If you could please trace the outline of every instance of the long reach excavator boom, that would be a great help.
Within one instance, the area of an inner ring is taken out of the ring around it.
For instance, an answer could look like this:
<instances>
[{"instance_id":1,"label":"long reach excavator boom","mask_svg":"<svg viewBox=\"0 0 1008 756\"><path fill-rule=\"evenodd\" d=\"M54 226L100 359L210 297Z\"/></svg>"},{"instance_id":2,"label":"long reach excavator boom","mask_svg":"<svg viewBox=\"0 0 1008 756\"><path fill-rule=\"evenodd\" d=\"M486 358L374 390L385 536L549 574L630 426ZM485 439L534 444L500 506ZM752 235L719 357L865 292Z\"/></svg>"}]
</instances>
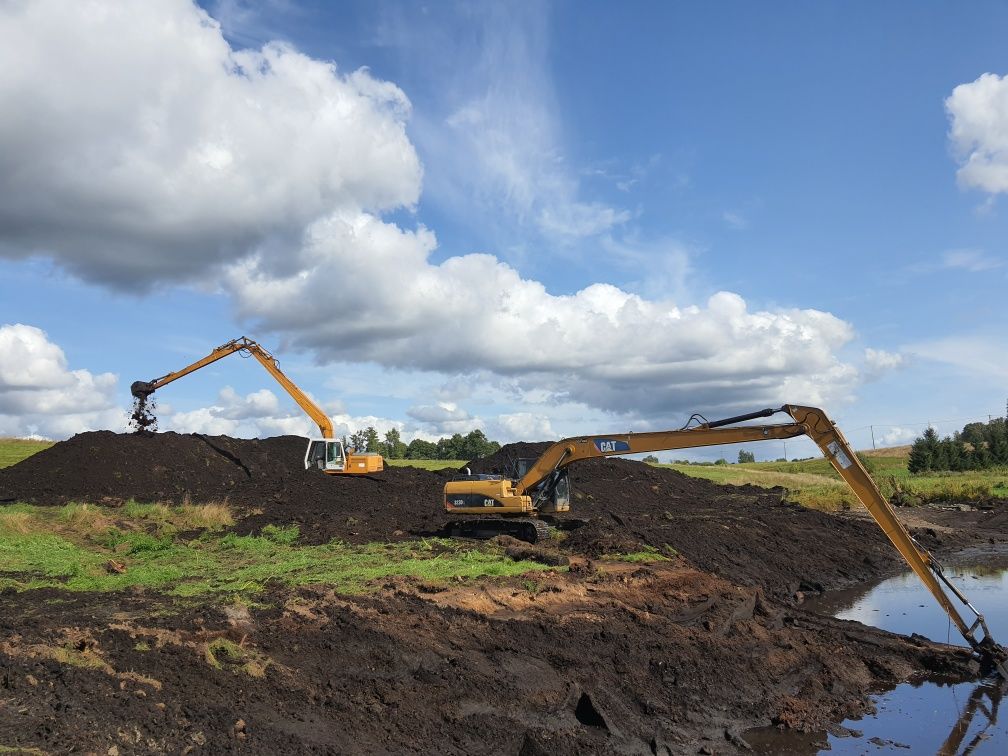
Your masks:
<instances>
[{"instance_id":1,"label":"long reach excavator boom","mask_svg":"<svg viewBox=\"0 0 1008 756\"><path fill-rule=\"evenodd\" d=\"M539 514L569 510L569 485L566 468L574 462L592 458L806 436L814 441L961 633L981 662L1008 680L1008 652L993 641L984 618L960 590L948 580L939 561L912 537L837 427L820 408L786 404L778 409L768 409L716 421L699 420L696 426L670 431L572 437L553 444L536 460L520 460L514 481L501 476L475 475L448 482L445 487L445 508L451 514L476 515L480 518L452 523L449 528L457 535L490 536L494 531L510 533L533 541L544 532L545 526L536 519L501 519L498 515L534 518ZM779 412L788 413L794 422L762 425L739 424L771 416ZM952 595L973 618L967 621Z\"/></svg>"},{"instance_id":2,"label":"long reach excavator boom","mask_svg":"<svg viewBox=\"0 0 1008 756\"><path fill-rule=\"evenodd\" d=\"M383 470L383 459L379 454L362 453L344 449L342 441L334 439L332 421L322 409L281 371L278 360L269 352L255 341L243 336L217 347L208 355L179 370L149 381L135 381L131 386L131 394L142 403L157 390L174 381L236 352L255 358L286 391L319 428L322 438L309 439L308 451L305 456L305 468L316 467L330 474L364 474Z\"/></svg>"}]
</instances>

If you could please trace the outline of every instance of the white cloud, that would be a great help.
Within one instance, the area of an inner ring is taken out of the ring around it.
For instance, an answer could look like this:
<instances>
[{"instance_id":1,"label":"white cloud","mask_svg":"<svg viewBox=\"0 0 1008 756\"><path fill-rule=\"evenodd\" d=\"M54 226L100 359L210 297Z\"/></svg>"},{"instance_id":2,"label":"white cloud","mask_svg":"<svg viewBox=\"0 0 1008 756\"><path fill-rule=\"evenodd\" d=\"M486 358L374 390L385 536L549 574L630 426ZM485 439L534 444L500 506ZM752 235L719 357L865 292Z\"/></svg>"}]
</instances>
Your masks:
<instances>
[{"instance_id":1,"label":"white cloud","mask_svg":"<svg viewBox=\"0 0 1008 756\"><path fill-rule=\"evenodd\" d=\"M266 418L276 416L279 411L279 401L274 392L264 389L251 393L241 398L229 385L220 392L221 403L227 408L227 418L238 420L253 418Z\"/></svg>"},{"instance_id":2,"label":"white cloud","mask_svg":"<svg viewBox=\"0 0 1008 756\"><path fill-rule=\"evenodd\" d=\"M124 430L127 416L116 404L117 377L112 373L94 374L84 369L71 369L61 348L49 340L45 332L35 327L22 324L0 325L0 435L22 436L35 434L60 439L78 432L105 428Z\"/></svg>"},{"instance_id":3,"label":"white cloud","mask_svg":"<svg viewBox=\"0 0 1008 756\"><path fill-rule=\"evenodd\" d=\"M163 279L191 280L205 270L257 251L263 262L283 271L306 223L334 209L382 211L414 204L418 199L421 175L419 160L404 130L410 104L400 89L361 70L343 74L331 63L311 59L285 44L271 43L258 50L231 51L215 21L188 0L102 4L37 0L0 4L0 192L0 254L17 257L35 253L48 255L85 278L121 286L146 286Z\"/></svg>"},{"instance_id":4,"label":"white cloud","mask_svg":"<svg viewBox=\"0 0 1008 756\"><path fill-rule=\"evenodd\" d=\"M316 438L321 434L318 427L285 393L281 399L270 389L262 389L242 396L228 386L220 391L215 404L186 411L174 411L162 404L156 409L160 429L186 433L203 433L213 435L230 435L240 437L264 437L280 435L297 435ZM341 402L321 402L315 400L330 416L336 436L349 435L370 425L376 427L382 433L392 427L402 428L404 424L390 419L373 416L352 416L343 411Z\"/></svg>"},{"instance_id":5,"label":"white cloud","mask_svg":"<svg viewBox=\"0 0 1008 756\"><path fill-rule=\"evenodd\" d=\"M551 440L559 438L559 434L554 430L549 419L540 414L524 412L499 415L490 425L490 437L505 443L524 440L529 441Z\"/></svg>"},{"instance_id":6,"label":"white cloud","mask_svg":"<svg viewBox=\"0 0 1008 756\"><path fill-rule=\"evenodd\" d=\"M866 377L870 380L874 380L880 377L886 373L901 367L905 364L906 360L904 355L871 348L866 348L864 352L864 366Z\"/></svg>"},{"instance_id":7,"label":"white cloud","mask_svg":"<svg viewBox=\"0 0 1008 756\"><path fill-rule=\"evenodd\" d=\"M920 431L910 428L898 427L894 427L883 434L880 440L883 446L894 446L903 445L911 443L920 435Z\"/></svg>"},{"instance_id":8,"label":"white cloud","mask_svg":"<svg viewBox=\"0 0 1008 756\"><path fill-rule=\"evenodd\" d=\"M432 230L394 225L381 214L418 202L422 169L404 128L411 106L400 89L363 71L347 74L280 44L240 53L230 49L215 21L186 0L102 6L41 0L0 5L0 101L18 104L0 111L0 239L7 254L23 256L41 251L90 280L142 286L199 275L201 284L221 287L257 334L276 333L325 362L369 362L385 368L498 378L544 407L565 403L657 421L696 409L744 409L790 401L828 404L848 397L858 373L836 354L854 336L850 324L810 308L751 311L739 295L720 291L701 305L677 304L689 257L672 245L663 245L657 289L633 293L602 282L562 296L489 254L468 254L431 262L438 243ZM488 193L491 205L505 198L513 212L564 238L601 233L625 221L625 212L583 199L574 171L565 166L545 63L545 23L535 11L513 26L508 9L484 19L478 86L467 80L434 157L455 156L448 178L472 172L479 186L459 185L460 192ZM223 396L215 406L173 416L173 422L204 428L294 428L296 418L260 392L246 397ZM609 253L655 253L656 247L607 241ZM345 428L363 419L346 415Z\"/></svg>"},{"instance_id":9,"label":"white cloud","mask_svg":"<svg viewBox=\"0 0 1008 756\"><path fill-rule=\"evenodd\" d=\"M945 101L945 107L951 121L949 136L960 165L957 175L961 185L993 193L1008 192L1008 78L986 72L973 82L959 85Z\"/></svg>"},{"instance_id":10,"label":"white cloud","mask_svg":"<svg viewBox=\"0 0 1008 756\"><path fill-rule=\"evenodd\" d=\"M1004 266L1004 260L989 255L980 250L970 249L958 249L944 252L942 258L942 266L947 269L959 269L971 272L983 272L999 268Z\"/></svg>"},{"instance_id":11,"label":"white cloud","mask_svg":"<svg viewBox=\"0 0 1008 756\"><path fill-rule=\"evenodd\" d=\"M414 58L427 67L440 67L439 89L431 98L430 111L418 113L412 129L430 166L428 192L460 218L479 214L481 222L531 229L555 244L566 244L610 232L630 221L631 212L585 196L578 167L570 164L555 88L549 73L549 8L543 4L475 6L449 20L442 13L435 17L413 9L387 15L381 41ZM464 21L464 28L452 28L451 22ZM498 235L508 236L508 229L501 228Z\"/></svg>"},{"instance_id":12,"label":"white cloud","mask_svg":"<svg viewBox=\"0 0 1008 756\"><path fill-rule=\"evenodd\" d=\"M226 286L235 296L242 314L258 323L258 330L283 331L295 345L316 351L323 359L368 361L391 367L458 373L484 370L514 379L523 390L548 389L554 400L567 399L618 412L673 412L696 406L732 406L763 402L836 400L845 396L857 377L854 368L839 361L834 353L854 336L849 324L816 309L750 312L740 296L722 291L702 306L679 307L671 301L649 300L607 284L595 284L571 295L557 296L490 255L454 256L435 266L427 260L436 243L429 231L408 232L373 217L335 215L311 228L302 257L306 270L287 277L270 276L252 260L232 270Z\"/></svg>"},{"instance_id":13,"label":"white cloud","mask_svg":"<svg viewBox=\"0 0 1008 756\"><path fill-rule=\"evenodd\" d=\"M737 213L729 211L724 211L722 214L722 220L730 227L737 230L742 230L748 227L748 221L741 215Z\"/></svg>"},{"instance_id":14,"label":"white cloud","mask_svg":"<svg viewBox=\"0 0 1008 756\"><path fill-rule=\"evenodd\" d=\"M407 410L407 415L421 422L432 423L438 423L448 421L463 421L472 419L468 412L451 403L444 402L433 405L420 405L414 406Z\"/></svg>"},{"instance_id":15,"label":"white cloud","mask_svg":"<svg viewBox=\"0 0 1008 756\"><path fill-rule=\"evenodd\" d=\"M1008 347L1003 333L962 335L912 344L905 348L907 352L920 357L950 365L973 377L987 376L996 381L1003 382L1008 372Z\"/></svg>"}]
</instances>

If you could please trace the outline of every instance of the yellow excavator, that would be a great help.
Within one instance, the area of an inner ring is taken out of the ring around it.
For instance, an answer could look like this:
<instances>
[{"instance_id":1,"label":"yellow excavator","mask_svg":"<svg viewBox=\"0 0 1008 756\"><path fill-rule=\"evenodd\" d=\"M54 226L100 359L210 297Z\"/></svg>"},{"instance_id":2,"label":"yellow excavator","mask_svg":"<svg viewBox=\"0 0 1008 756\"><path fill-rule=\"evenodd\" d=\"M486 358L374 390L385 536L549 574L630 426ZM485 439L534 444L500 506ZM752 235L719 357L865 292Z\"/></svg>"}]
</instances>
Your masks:
<instances>
[{"instance_id":1,"label":"yellow excavator","mask_svg":"<svg viewBox=\"0 0 1008 756\"><path fill-rule=\"evenodd\" d=\"M1008 652L993 641L983 616L945 576L941 564L909 534L838 428L820 408L787 404L777 409L767 409L711 422L694 414L682 429L669 431L572 437L555 443L535 460L519 460L513 478L499 475L470 475L445 483L444 508L451 515L462 515L466 518L448 523L447 531L454 536L484 538L505 533L534 543L548 533L548 528L538 515L569 511L570 494L567 466L581 460L619 455L808 436L815 442L950 618L986 669L996 670L1004 679L1008 679ZM780 413L787 413L794 422L777 424L741 424ZM968 623L946 589L976 618Z\"/></svg>"},{"instance_id":2,"label":"yellow excavator","mask_svg":"<svg viewBox=\"0 0 1008 756\"><path fill-rule=\"evenodd\" d=\"M383 458L378 454L345 449L342 441L334 438L332 423L327 414L289 379L280 369L278 360L258 343L244 336L219 346L206 356L180 370L149 381L136 381L131 386L131 392L141 406L133 413L135 418L144 414L143 406L154 392L166 385L222 358L237 352L244 357L252 356L267 370L319 427L322 438L310 438L304 460L305 469L317 468L328 474L339 475L367 474L382 471L384 467Z\"/></svg>"}]
</instances>

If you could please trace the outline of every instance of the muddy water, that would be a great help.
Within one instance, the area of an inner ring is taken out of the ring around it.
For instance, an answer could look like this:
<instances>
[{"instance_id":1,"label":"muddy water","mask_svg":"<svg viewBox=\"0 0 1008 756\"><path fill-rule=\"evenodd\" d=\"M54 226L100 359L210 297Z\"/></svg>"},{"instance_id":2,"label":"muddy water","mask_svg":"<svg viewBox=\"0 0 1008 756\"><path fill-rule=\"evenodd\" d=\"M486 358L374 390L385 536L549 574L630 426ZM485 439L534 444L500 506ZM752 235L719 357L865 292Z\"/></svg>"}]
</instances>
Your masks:
<instances>
[{"instance_id":1,"label":"muddy water","mask_svg":"<svg viewBox=\"0 0 1008 756\"><path fill-rule=\"evenodd\" d=\"M917 685L905 684L875 697L877 714L858 720L847 720L832 734L808 735L784 734L772 728L749 731L745 737L757 753L772 754L873 754L877 753L1008 754L1008 709L998 718L1002 695L1008 692L996 679L972 683L952 685L929 681ZM915 575L908 573L870 585L831 594L806 604L808 609L903 634L918 633L936 641L966 645ZM972 552L960 555L954 562L946 565L946 574L984 614L995 640L1008 645L1008 554Z\"/></svg>"}]
</instances>

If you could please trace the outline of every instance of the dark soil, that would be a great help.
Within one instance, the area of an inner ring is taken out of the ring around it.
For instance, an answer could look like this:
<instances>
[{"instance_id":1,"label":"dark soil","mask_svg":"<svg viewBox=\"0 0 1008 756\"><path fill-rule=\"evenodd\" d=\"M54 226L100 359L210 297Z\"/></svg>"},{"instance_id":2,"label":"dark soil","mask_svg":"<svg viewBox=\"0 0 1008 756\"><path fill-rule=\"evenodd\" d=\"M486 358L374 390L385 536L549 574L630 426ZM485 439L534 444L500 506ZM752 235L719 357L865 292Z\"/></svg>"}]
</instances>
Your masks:
<instances>
[{"instance_id":1,"label":"dark soil","mask_svg":"<svg viewBox=\"0 0 1008 756\"><path fill-rule=\"evenodd\" d=\"M457 473L449 470L432 472L410 467L390 467L369 476L331 476L303 467L306 440L295 435L255 440L167 432L122 434L103 431L79 434L0 472L0 500L52 505L83 501L115 506L126 500L179 503L229 502L241 515L235 531L254 534L267 524L298 524L305 542L391 540L440 534L447 520L442 508L444 483ZM784 490L718 485L670 470L623 459L595 459L571 466L572 511L556 523L569 531L562 549L594 558L607 553L637 551L643 546L672 547L697 567L744 586L760 586L769 596L782 599L863 582L901 567L898 555L872 521L811 511L784 501ZM976 527L954 532L919 527L913 533L927 549L954 550L1008 534L1008 515L984 512L976 517ZM537 457L549 444L511 444L490 458L469 462L472 472L508 472L515 457Z\"/></svg>"},{"instance_id":2,"label":"dark soil","mask_svg":"<svg viewBox=\"0 0 1008 756\"><path fill-rule=\"evenodd\" d=\"M866 711L868 690L877 685L894 685L916 670L930 670L958 680L976 675L964 652L774 606L756 589L742 589L698 571L659 567L621 576L585 571L550 577L533 600L519 587L498 586L489 611L452 605L474 589L441 590L426 586L392 585L378 597L343 599L314 589L271 594L266 608L186 609L140 596L116 597L35 592L7 597L0 624L0 744L31 747L49 752L136 753L367 753L521 754L658 753L734 752L743 747L738 735L746 726L777 724L813 730ZM212 649L219 637L239 648L236 658ZM73 649L77 665L53 658L54 649Z\"/></svg>"},{"instance_id":3,"label":"dark soil","mask_svg":"<svg viewBox=\"0 0 1008 756\"><path fill-rule=\"evenodd\" d=\"M0 746L127 753L243 750L258 753L633 753L732 752L743 748L736 734L751 726L774 724L814 730L866 711L868 691L924 671L962 678L977 674L961 652L800 611L801 594L850 585L896 571L899 560L874 523L859 515L826 515L786 503L781 489L721 486L631 461L613 459L582 462L572 468L573 512L557 521L567 536L556 545L571 562L570 574L536 575L533 592L524 580L462 584L451 589L394 581L370 598L346 598L320 590L274 591L257 610L184 608L156 595L92 596L40 590L0 597ZM298 524L306 542L388 540L440 533L444 482L455 473L391 467L371 476L330 476L302 469L306 441L298 436L251 440L195 435L97 432L78 435L0 472L0 500L56 505L76 500L117 507L123 501L228 502L239 512L238 533L258 532L265 524ZM1008 538L1006 513L913 512L913 532L924 545L942 552ZM600 555L644 548L674 549L681 558L649 567L592 563ZM522 445L469 464L474 472L501 471L512 456L535 456L542 445ZM210 642L226 636L243 650L239 659L213 654ZM78 663L68 663L57 650L73 650Z\"/></svg>"}]
</instances>

